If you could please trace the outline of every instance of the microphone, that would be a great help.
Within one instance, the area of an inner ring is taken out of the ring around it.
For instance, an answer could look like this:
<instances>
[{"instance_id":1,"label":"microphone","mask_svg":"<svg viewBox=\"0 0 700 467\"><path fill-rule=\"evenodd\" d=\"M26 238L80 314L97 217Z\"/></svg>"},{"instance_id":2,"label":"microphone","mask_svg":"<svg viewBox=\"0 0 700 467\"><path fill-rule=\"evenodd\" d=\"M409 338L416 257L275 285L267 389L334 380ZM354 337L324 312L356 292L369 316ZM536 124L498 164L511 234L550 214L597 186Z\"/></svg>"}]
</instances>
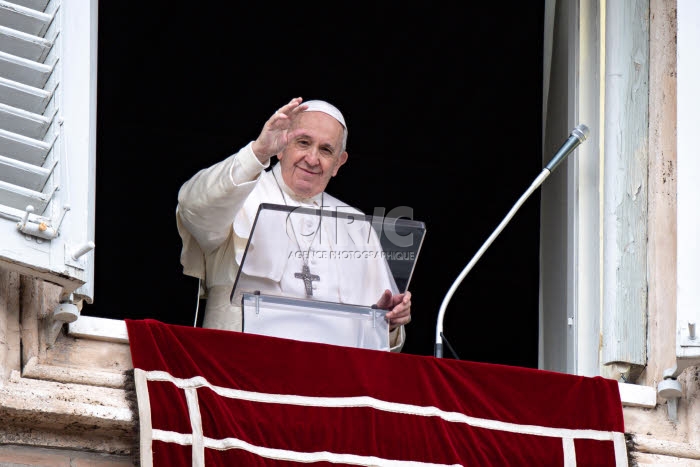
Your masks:
<instances>
[{"instance_id":1,"label":"microphone","mask_svg":"<svg viewBox=\"0 0 700 467\"><path fill-rule=\"evenodd\" d=\"M582 143L586 140L589 134L589 130L587 126L583 124L578 124L571 132L570 136L553 157L545 168L551 173L566 157Z\"/></svg>"},{"instance_id":2,"label":"microphone","mask_svg":"<svg viewBox=\"0 0 700 467\"><path fill-rule=\"evenodd\" d=\"M583 124L579 124L571 132L569 137L523 195L519 199L496 229L482 246L453 283L443 300L438 315L438 319L436 330L434 353L434 357L441 358L443 355L443 320L449 301L459 285L483 254L512 218L520 207L529 197L544 181L559 164L585 140L586 140L589 134L589 130L587 126Z\"/></svg>"}]
</instances>

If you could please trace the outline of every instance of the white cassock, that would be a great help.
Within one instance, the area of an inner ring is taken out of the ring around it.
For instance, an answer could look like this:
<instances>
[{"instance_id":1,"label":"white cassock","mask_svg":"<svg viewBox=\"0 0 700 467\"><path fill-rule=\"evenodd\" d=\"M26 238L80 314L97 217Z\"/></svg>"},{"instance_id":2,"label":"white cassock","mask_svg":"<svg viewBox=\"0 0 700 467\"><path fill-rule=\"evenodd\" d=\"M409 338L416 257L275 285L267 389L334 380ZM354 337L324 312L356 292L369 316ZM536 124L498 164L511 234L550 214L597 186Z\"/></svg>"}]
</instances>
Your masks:
<instances>
[{"instance_id":1,"label":"white cassock","mask_svg":"<svg viewBox=\"0 0 700 467\"><path fill-rule=\"evenodd\" d=\"M242 317L240 306L231 305L230 296L260 204L265 203L307 207L326 210L362 214L326 193L307 199L296 198L280 176L278 163L271 171L264 171L269 166L260 163L253 153L250 143L237 153L221 162L199 172L183 185L179 193L176 214L178 230L183 242L181 261L184 273L202 279L207 293L204 327L241 331ZM256 230L244 267L246 283L253 284L258 281L256 289L278 295L305 297L304 281L294 276L302 270L302 256L306 256L312 273L321 278L313 283L313 299L332 302L368 306L376 303L385 289L399 293L385 260L376 253L380 248L375 236L367 235L368 223L346 223L324 216L319 229L319 215L294 216L290 220L286 229L264 229L265 235ZM390 333L391 351L400 351L406 338L403 325ZM265 255L252 255L253 251L266 251Z\"/></svg>"}]
</instances>

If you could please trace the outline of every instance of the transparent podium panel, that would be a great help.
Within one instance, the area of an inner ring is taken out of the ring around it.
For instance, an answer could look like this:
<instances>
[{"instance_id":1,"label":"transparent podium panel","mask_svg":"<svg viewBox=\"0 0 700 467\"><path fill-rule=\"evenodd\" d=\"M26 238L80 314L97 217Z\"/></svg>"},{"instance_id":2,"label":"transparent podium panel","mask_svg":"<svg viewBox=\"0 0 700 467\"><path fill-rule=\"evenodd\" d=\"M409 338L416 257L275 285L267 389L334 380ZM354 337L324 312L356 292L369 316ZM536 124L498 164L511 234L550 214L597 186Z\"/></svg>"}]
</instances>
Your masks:
<instances>
[{"instance_id":1,"label":"transparent podium panel","mask_svg":"<svg viewBox=\"0 0 700 467\"><path fill-rule=\"evenodd\" d=\"M231 297L231 305L243 307L243 331L354 347L388 349L388 324L384 318L389 306L382 298L387 290L393 295L401 294L408 289L425 233L425 225L410 218L412 214L409 208L394 211L399 217L364 215L348 207L316 209L261 203L250 231L245 250L236 260L239 266ZM255 302L255 311L249 309Z\"/></svg>"},{"instance_id":2,"label":"transparent podium panel","mask_svg":"<svg viewBox=\"0 0 700 467\"><path fill-rule=\"evenodd\" d=\"M294 339L303 341L377 350L389 350L389 325L385 318L387 310L297 299L246 293L243 297L243 327L245 332L262 335Z\"/></svg>"}]
</instances>

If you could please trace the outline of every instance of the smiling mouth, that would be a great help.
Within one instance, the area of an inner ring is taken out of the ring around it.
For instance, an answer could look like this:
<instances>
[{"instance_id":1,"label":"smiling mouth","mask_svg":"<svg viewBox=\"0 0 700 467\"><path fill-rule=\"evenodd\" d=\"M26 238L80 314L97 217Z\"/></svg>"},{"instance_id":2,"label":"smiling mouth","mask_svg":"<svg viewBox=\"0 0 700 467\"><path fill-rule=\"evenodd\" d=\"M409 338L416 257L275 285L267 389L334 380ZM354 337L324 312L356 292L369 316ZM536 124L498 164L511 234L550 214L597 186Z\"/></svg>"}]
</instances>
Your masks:
<instances>
[{"instance_id":1,"label":"smiling mouth","mask_svg":"<svg viewBox=\"0 0 700 467\"><path fill-rule=\"evenodd\" d=\"M319 175L319 173L311 171L307 169L301 168L303 167L298 167L299 169L308 174L313 175Z\"/></svg>"}]
</instances>

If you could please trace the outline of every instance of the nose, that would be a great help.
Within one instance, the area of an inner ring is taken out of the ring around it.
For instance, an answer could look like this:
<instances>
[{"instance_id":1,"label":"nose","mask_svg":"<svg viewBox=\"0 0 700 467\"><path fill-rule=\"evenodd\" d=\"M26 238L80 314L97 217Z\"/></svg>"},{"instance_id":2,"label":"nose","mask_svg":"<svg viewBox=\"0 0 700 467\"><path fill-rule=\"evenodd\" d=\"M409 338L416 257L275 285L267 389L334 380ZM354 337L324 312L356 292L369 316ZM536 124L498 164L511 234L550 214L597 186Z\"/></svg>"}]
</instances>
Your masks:
<instances>
[{"instance_id":1,"label":"nose","mask_svg":"<svg viewBox=\"0 0 700 467\"><path fill-rule=\"evenodd\" d=\"M308 164L312 166L318 165L320 159L320 155L318 150L316 147L313 147L309 148L305 155L305 159L307 163Z\"/></svg>"}]
</instances>

